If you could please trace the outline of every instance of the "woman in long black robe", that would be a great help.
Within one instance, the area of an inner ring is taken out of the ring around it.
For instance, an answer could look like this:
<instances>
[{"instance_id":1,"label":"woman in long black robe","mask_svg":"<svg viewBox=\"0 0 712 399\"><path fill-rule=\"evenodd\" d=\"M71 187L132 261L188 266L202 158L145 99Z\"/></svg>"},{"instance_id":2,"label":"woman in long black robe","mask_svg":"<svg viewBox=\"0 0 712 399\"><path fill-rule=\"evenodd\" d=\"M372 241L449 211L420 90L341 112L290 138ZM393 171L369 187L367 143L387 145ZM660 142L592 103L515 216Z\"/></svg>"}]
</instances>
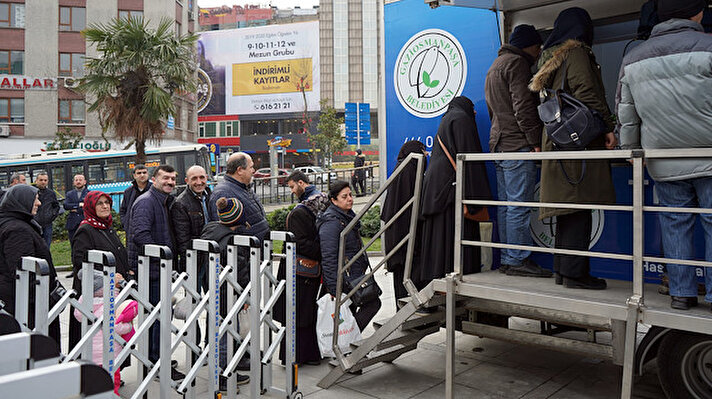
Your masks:
<instances>
[{"instance_id":1,"label":"woman in long black robe","mask_svg":"<svg viewBox=\"0 0 712 399\"><path fill-rule=\"evenodd\" d=\"M474 105L467 97L461 96L452 100L439 126L427 172L426 171L421 200L421 216L423 220L423 233L419 268L421 282L426 283L434 279L443 277L454 270L454 258L455 228L455 184L456 175L453 166L439 143L439 139L455 161L458 153L481 153L482 149L475 121ZM487 200L491 199L491 193L484 163L478 162L466 162L465 167L465 178L464 195L466 199L474 199ZM481 268L481 251L479 247L463 247L463 260L462 269L464 275L479 272ZM480 240L479 223L463 218L463 240ZM476 206L468 206L468 212L474 214L481 208Z\"/></svg>"},{"instance_id":2,"label":"woman in long black robe","mask_svg":"<svg viewBox=\"0 0 712 399\"><path fill-rule=\"evenodd\" d=\"M397 177L389 188L382 209L381 218L386 224L396 215L413 196L415 188L417 169L417 160L411 160ZM398 309L398 300L409 295L403 284L404 273L407 251L407 244L404 244L387 262L386 269L393 274L393 280L396 306ZM411 209L409 208L384 232L384 243L385 253L389 253L410 231ZM415 140L407 141L401 148L397 158L396 170L411 153L425 155L426 147L422 142ZM415 245L412 264L417 266L420 256L420 243L422 236L422 223L419 221L416 231ZM411 273L411 278L418 289L423 288L418 275Z\"/></svg>"},{"instance_id":3,"label":"woman in long black robe","mask_svg":"<svg viewBox=\"0 0 712 399\"><path fill-rule=\"evenodd\" d=\"M321 359L316 333L317 303L317 297L321 283L321 275L313 278L297 275L295 300L296 306L296 319L295 323L296 341L295 362L299 364L317 364ZM327 196L323 192L313 195L294 208L287 217L286 229L295 235L297 257L318 261L322 260L318 232L315 224L316 216L327 208L329 203ZM283 293L275 307L274 319L285 324L285 297ZM278 272L278 279L284 279L286 275L284 261L281 261ZM285 340L283 340L280 347L280 360L284 363L284 346Z\"/></svg>"}]
</instances>

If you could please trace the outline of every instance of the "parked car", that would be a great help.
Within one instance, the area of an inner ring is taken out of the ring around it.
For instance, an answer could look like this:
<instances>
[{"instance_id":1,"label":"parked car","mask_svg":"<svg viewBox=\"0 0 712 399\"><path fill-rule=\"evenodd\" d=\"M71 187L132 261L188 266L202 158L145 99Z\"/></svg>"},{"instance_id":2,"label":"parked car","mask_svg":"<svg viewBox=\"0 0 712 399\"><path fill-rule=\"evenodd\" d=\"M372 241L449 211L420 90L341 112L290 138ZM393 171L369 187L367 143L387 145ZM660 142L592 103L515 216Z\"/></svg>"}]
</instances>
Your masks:
<instances>
[{"instance_id":1,"label":"parked car","mask_svg":"<svg viewBox=\"0 0 712 399\"><path fill-rule=\"evenodd\" d=\"M320 184L324 182L328 182L337 179L337 173L332 171L328 171L318 166L304 166L295 168L295 170L301 171L307 175L313 183L317 183Z\"/></svg>"},{"instance_id":2,"label":"parked car","mask_svg":"<svg viewBox=\"0 0 712 399\"><path fill-rule=\"evenodd\" d=\"M256 180L256 184L269 184L269 179L265 179L271 177L271 168L268 167L264 168L257 169L253 177L259 180ZM279 168L278 173L279 179L278 177L277 181L279 185L286 185L288 176L292 173L289 169Z\"/></svg>"}]
</instances>

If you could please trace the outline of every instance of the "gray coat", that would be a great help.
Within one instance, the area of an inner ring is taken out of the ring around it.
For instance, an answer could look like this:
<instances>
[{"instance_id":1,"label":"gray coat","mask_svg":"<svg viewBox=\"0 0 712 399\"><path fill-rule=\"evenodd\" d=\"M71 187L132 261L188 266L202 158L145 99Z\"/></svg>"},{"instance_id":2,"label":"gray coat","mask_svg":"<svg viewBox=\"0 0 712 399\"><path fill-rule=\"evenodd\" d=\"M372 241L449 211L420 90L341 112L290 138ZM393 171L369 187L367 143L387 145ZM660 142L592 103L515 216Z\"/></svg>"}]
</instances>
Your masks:
<instances>
[{"instance_id":1,"label":"gray coat","mask_svg":"<svg viewBox=\"0 0 712 399\"><path fill-rule=\"evenodd\" d=\"M672 19L655 26L649 40L635 48L623 59L616 97L618 124L621 146L625 149L637 148L650 149L712 147L712 36L705 34L701 25L690 20ZM672 181L712 175L712 159L650 159L646 161L649 174L657 181Z\"/></svg>"}]
</instances>

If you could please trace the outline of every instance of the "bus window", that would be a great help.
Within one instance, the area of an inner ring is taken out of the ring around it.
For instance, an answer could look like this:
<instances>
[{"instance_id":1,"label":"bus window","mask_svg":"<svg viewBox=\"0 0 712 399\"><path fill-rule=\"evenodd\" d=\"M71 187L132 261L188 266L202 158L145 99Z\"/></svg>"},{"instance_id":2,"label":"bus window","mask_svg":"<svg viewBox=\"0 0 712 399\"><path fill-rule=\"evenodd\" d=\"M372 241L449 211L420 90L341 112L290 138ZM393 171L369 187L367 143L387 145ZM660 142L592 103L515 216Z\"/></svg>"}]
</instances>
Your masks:
<instances>
[{"instance_id":1,"label":"bus window","mask_svg":"<svg viewBox=\"0 0 712 399\"><path fill-rule=\"evenodd\" d=\"M64 166L59 166L54 166L50 168L51 187L57 192L63 195L67 192L67 185L66 183Z\"/></svg>"},{"instance_id":2,"label":"bus window","mask_svg":"<svg viewBox=\"0 0 712 399\"><path fill-rule=\"evenodd\" d=\"M184 162L186 170L191 167L191 166L196 165L196 154L195 152L191 152L189 153L185 153L184 156Z\"/></svg>"},{"instance_id":3,"label":"bus window","mask_svg":"<svg viewBox=\"0 0 712 399\"><path fill-rule=\"evenodd\" d=\"M126 161L122 158L117 159L110 159L106 161L105 174L105 182L108 183L122 182L131 179L127 176L126 165Z\"/></svg>"},{"instance_id":4,"label":"bus window","mask_svg":"<svg viewBox=\"0 0 712 399\"><path fill-rule=\"evenodd\" d=\"M88 165L88 173L87 180L93 184L99 184L104 182L103 173L103 160L91 160Z\"/></svg>"},{"instance_id":5,"label":"bus window","mask_svg":"<svg viewBox=\"0 0 712 399\"><path fill-rule=\"evenodd\" d=\"M185 170L179 162L179 158L178 154L169 154L165 155L165 164L172 166L176 169L177 173L177 179L179 180L184 178L185 176Z\"/></svg>"},{"instance_id":6,"label":"bus window","mask_svg":"<svg viewBox=\"0 0 712 399\"><path fill-rule=\"evenodd\" d=\"M5 170L1 170L0 173L0 187L5 187L8 185L9 181L9 177L6 171Z\"/></svg>"},{"instance_id":7,"label":"bus window","mask_svg":"<svg viewBox=\"0 0 712 399\"><path fill-rule=\"evenodd\" d=\"M85 175L85 179L86 177L84 169L84 165L82 164L76 165L78 164L73 164L75 165L71 165L71 172L70 177L72 185L73 185L73 180L75 175L80 174ZM88 184L92 184L94 182L88 182Z\"/></svg>"}]
</instances>

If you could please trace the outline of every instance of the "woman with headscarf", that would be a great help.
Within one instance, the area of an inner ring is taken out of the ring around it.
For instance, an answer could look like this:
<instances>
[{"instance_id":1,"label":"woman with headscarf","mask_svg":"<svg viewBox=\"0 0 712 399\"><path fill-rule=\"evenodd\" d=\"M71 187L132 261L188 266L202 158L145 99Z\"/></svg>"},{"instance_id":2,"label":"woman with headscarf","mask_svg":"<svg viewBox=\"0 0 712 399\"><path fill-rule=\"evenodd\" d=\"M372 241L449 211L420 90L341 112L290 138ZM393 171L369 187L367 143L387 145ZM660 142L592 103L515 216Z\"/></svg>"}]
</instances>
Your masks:
<instances>
[{"instance_id":1,"label":"woman with headscarf","mask_svg":"<svg viewBox=\"0 0 712 399\"><path fill-rule=\"evenodd\" d=\"M417 160L411 160L396 178L388 189L380 217L383 222L388 223L405 205L414 195L415 185L417 174ZM399 308L398 300L407 297L408 293L403 284L404 273L407 251L407 243L388 259L386 267L389 272L393 273L393 279L396 307ZM410 232L411 210L409 207L385 232L383 243L386 255ZM398 154L395 168L396 170L411 153L426 155L426 146L418 140L412 140L404 143ZM417 225L412 265L418 265L420 252L420 241L422 237L422 223ZM418 289L422 288L418 278L411 273L411 278Z\"/></svg>"},{"instance_id":2,"label":"woman with headscarf","mask_svg":"<svg viewBox=\"0 0 712 399\"><path fill-rule=\"evenodd\" d=\"M128 273L128 261L126 248L113 228L113 219L111 214L112 200L109 195L100 191L89 191L84 200L84 217L76 231L72 241L73 289L81 296L81 282L78 277L80 271L87 252L91 250L98 250L110 252L115 256L116 264L117 280L123 280L124 273ZM81 325L74 317L70 317L69 332L70 349L74 347L79 341L81 337Z\"/></svg>"},{"instance_id":3,"label":"woman with headscarf","mask_svg":"<svg viewBox=\"0 0 712 399\"><path fill-rule=\"evenodd\" d=\"M584 9L574 7L562 11L555 21L553 31L545 43L539 62L540 69L533 78L530 89L536 92L546 89L560 88L563 80L565 91L599 113L604 119L610 132L597 137L586 150L614 149L617 143L613 131L614 123L606 101L600 68L591 49L593 41L593 25L590 16ZM559 161L542 161L540 191L541 202L604 204L616 202L609 161L602 160L571 160ZM540 219L556 217L555 249L588 250L592 226L591 211L553 208L541 208ZM589 258L584 256L554 255L554 270L557 274L556 282L569 288L606 289L606 281L590 275ZM544 131L542 142L542 151L554 151L552 143Z\"/></svg>"},{"instance_id":4,"label":"woman with headscarf","mask_svg":"<svg viewBox=\"0 0 712 399\"><path fill-rule=\"evenodd\" d=\"M474 104L467 97L461 96L453 99L441 121L435 138L431 157L423 184L420 213L423 220L423 229L419 272L422 283L426 284L434 279L444 277L446 273L452 272L456 261L460 263L460 259L454 259L455 234L459 234L455 229L455 169L448 156L455 160L458 153L482 153L482 148L475 120ZM491 193L484 163L478 162L466 162L465 167L465 180L463 187L464 198L474 200L491 200ZM481 247L468 246L463 248L462 265L463 275L479 272L481 268ZM480 240L479 222L463 218L463 240ZM468 205L468 213L476 214L482 207Z\"/></svg>"},{"instance_id":5,"label":"woman with headscarf","mask_svg":"<svg viewBox=\"0 0 712 399\"><path fill-rule=\"evenodd\" d=\"M5 302L5 311L14 315L15 311L16 287L16 270L23 256L30 256L46 260L49 266L50 284L50 294L57 285L57 275L52 260L50 250L41 235L41 226L33 219L41 203L38 198L38 189L30 185L18 184L7 190L0 203L0 299ZM35 285L30 285L29 292L30 309L29 314L29 328L34 328ZM60 334L59 319L57 318L49 326L48 334L60 344ZM55 303L50 298L50 307Z\"/></svg>"}]
</instances>

